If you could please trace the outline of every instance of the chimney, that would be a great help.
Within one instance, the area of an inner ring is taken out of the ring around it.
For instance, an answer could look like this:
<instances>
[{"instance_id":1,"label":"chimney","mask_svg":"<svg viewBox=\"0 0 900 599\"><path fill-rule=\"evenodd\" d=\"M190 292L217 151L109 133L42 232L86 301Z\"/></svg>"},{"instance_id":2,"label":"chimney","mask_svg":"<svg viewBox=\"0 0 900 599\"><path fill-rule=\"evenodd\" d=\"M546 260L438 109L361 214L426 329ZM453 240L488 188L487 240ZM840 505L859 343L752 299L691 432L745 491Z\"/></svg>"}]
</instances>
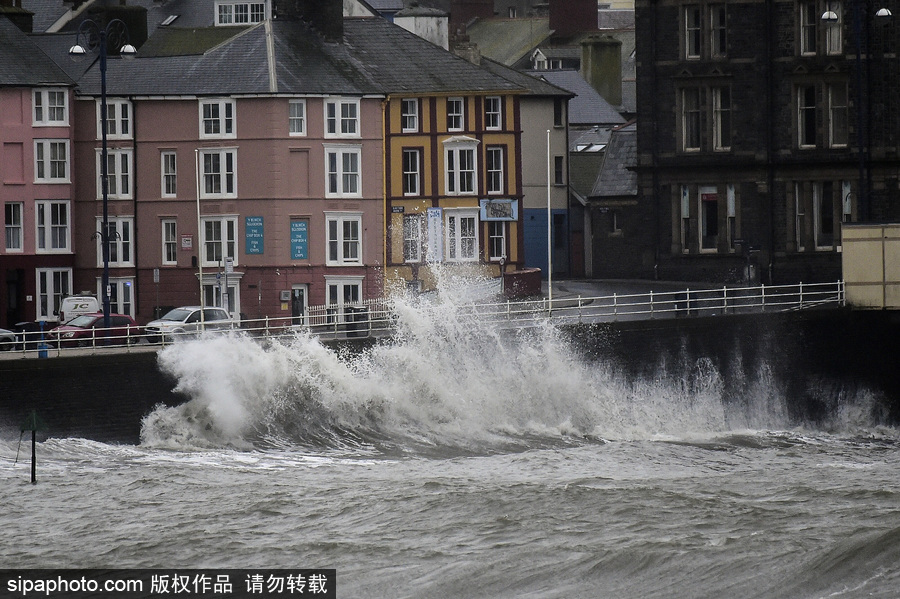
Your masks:
<instances>
[{"instance_id":1,"label":"chimney","mask_svg":"<svg viewBox=\"0 0 900 599\"><path fill-rule=\"evenodd\" d=\"M565 37L585 32L598 31L598 6L596 0L550 0L550 9L549 26L556 36Z\"/></svg>"},{"instance_id":2,"label":"chimney","mask_svg":"<svg viewBox=\"0 0 900 599\"><path fill-rule=\"evenodd\" d=\"M284 20L300 20L305 21L322 34L327 41L340 41L343 37L343 0L273 0L273 15L275 19Z\"/></svg>"},{"instance_id":3,"label":"chimney","mask_svg":"<svg viewBox=\"0 0 900 599\"><path fill-rule=\"evenodd\" d=\"M468 35L458 33L450 38L450 51L454 54L476 65L481 65L481 56L480 51L476 43L471 42Z\"/></svg>"},{"instance_id":4,"label":"chimney","mask_svg":"<svg viewBox=\"0 0 900 599\"><path fill-rule=\"evenodd\" d=\"M592 35L581 42L582 50L581 73L585 80L611 105L615 107L622 105L622 76L621 41L609 35Z\"/></svg>"}]
</instances>

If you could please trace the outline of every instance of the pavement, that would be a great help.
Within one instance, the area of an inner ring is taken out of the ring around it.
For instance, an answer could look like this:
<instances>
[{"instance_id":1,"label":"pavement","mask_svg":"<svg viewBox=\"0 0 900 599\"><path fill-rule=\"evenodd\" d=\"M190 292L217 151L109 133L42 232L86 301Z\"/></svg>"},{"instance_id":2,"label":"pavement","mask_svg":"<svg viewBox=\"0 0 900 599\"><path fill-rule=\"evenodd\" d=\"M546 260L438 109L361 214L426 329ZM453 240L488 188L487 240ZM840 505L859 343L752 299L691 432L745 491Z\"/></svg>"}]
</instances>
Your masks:
<instances>
[{"instance_id":1,"label":"pavement","mask_svg":"<svg viewBox=\"0 0 900 599\"><path fill-rule=\"evenodd\" d=\"M580 297L585 298L631 295L655 293L666 293L686 290L692 287L691 283L682 282L638 280L564 279L559 280L555 279L552 282L552 297L554 301L576 300ZM545 298L549 297L548 284L547 280L542 280L542 293ZM712 285L705 286L695 282L692 286L696 289L710 289Z\"/></svg>"}]
</instances>

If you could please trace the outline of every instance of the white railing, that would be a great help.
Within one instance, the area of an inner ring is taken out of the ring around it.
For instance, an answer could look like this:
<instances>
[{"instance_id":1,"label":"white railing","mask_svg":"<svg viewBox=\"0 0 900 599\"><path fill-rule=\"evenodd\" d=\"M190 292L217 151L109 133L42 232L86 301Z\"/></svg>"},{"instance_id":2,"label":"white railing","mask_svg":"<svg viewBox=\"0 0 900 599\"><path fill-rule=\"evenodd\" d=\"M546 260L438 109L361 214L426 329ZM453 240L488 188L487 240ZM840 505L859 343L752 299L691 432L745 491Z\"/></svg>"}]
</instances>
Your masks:
<instances>
[{"instance_id":1,"label":"white railing","mask_svg":"<svg viewBox=\"0 0 900 599\"><path fill-rule=\"evenodd\" d=\"M839 281L834 283L741 287L727 287L598 296L565 296L551 301L547 298L520 301L468 304L457 306L455 314L458 321L499 322L502 326L521 327L534 326L551 321L558 324L592 323L647 319L708 317L733 314L792 311L845 305L844 283ZM347 306L311 306L305 315L298 317L245 319L235 326L241 333L265 339L293 335L308 332L324 340L353 339L387 336L393 333L397 317L389 299L373 299ZM121 351L145 351L158 348L160 344L149 344L143 335L105 336L103 329L99 329L78 350L92 352L117 348ZM51 345L48 335L44 332L44 341L39 341L33 332L23 347L21 342L12 353L44 357L68 352L68 347Z\"/></svg>"}]
</instances>

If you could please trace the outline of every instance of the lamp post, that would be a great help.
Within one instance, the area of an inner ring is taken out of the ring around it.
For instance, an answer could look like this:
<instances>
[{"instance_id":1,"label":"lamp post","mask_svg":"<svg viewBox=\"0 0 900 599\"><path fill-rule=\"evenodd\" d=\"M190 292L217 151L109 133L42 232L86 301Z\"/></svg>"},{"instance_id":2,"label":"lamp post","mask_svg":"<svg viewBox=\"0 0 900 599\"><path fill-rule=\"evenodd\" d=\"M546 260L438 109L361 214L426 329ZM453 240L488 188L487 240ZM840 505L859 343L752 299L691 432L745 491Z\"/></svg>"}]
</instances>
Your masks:
<instances>
[{"instance_id":1,"label":"lamp post","mask_svg":"<svg viewBox=\"0 0 900 599\"><path fill-rule=\"evenodd\" d=\"M870 54L868 35L869 27L867 26L865 36L863 30L863 0L851 0L853 4L853 26L855 46L857 114L858 188L858 215L860 221L867 221L870 217L870 197L867 172L868 148L869 141L867 137L869 112L868 65ZM821 20L830 26L839 26L839 16L830 6L821 16ZM874 16L877 21L885 22L893 16L888 8L882 7L875 12ZM865 97L864 93L862 59L864 38L866 43L865 51L866 57L866 76Z\"/></svg>"},{"instance_id":2,"label":"lamp post","mask_svg":"<svg viewBox=\"0 0 900 599\"><path fill-rule=\"evenodd\" d=\"M112 44L121 56L133 56L137 51L129 42L127 26L124 22L118 19L111 20L104 26L90 19L84 19L77 30L75 44L69 50L70 56L76 60L83 58L90 51L98 53L101 82L101 137L102 141L101 156L102 222L100 237L103 263L102 298L105 330L110 328L110 296L109 271L110 241L108 210L108 160L107 137L108 123L107 119L106 74L108 46ZM82 40L86 45L82 45Z\"/></svg>"}]
</instances>

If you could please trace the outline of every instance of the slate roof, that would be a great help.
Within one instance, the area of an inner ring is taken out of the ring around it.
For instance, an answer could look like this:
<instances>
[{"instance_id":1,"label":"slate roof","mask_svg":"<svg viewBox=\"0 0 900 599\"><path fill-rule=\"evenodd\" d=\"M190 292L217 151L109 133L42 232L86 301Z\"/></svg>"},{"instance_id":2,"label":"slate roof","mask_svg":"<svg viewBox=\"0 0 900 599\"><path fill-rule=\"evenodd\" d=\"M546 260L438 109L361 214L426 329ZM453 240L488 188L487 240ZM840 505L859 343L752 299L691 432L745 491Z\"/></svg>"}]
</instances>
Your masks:
<instances>
[{"instance_id":1,"label":"slate roof","mask_svg":"<svg viewBox=\"0 0 900 599\"><path fill-rule=\"evenodd\" d=\"M0 86L11 87L25 87L54 85L63 86L72 86L74 82L46 53L15 25L6 18L0 18Z\"/></svg>"},{"instance_id":2,"label":"slate roof","mask_svg":"<svg viewBox=\"0 0 900 599\"><path fill-rule=\"evenodd\" d=\"M533 76L541 78L559 87L570 91L576 95L569 103L569 125L593 125L597 124L616 125L622 124L626 121L617 110L612 106L582 77L578 71L570 70L548 70L544 71L527 71Z\"/></svg>"},{"instance_id":3,"label":"slate roof","mask_svg":"<svg viewBox=\"0 0 900 599\"><path fill-rule=\"evenodd\" d=\"M107 72L107 92L112 95L167 95L300 94L382 95L392 93L524 92L521 86L452 54L380 17L344 19L344 43L328 42L305 22L284 20L269 21L247 28L217 28L215 33L204 30L159 31L160 40L148 42L135 59L109 58ZM99 69L93 67L79 82L80 92L87 94L99 94ZM265 31L271 27L273 53L270 59ZM196 48L182 48L178 51L185 38L196 39ZM216 45L210 41L222 34L226 38Z\"/></svg>"},{"instance_id":4,"label":"slate roof","mask_svg":"<svg viewBox=\"0 0 900 599\"><path fill-rule=\"evenodd\" d=\"M627 168L636 166L637 162L637 124L633 122L613 130L610 139L598 177L590 194L591 198L601 199L628 196L637 196L638 189L636 172Z\"/></svg>"},{"instance_id":5,"label":"slate roof","mask_svg":"<svg viewBox=\"0 0 900 599\"><path fill-rule=\"evenodd\" d=\"M482 57L481 63L481 67L487 69L492 72L527 90L529 95L538 96L546 96L572 98L575 94L538 77L533 76L524 72L516 70L492 60Z\"/></svg>"},{"instance_id":6,"label":"slate roof","mask_svg":"<svg viewBox=\"0 0 900 599\"><path fill-rule=\"evenodd\" d=\"M467 27L466 33L469 37L470 41L477 44L482 55L508 66L515 66L523 60L528 60L532 51L550 38L552 31L549 26L549 18L518 18L514 19L498 18L479 20Z\"/></svg>"},{"instance_id":7,"label":"slate roof","mask_svg":"<svg viewBox=\"0 0 900 599\"><path fill-rule=\"evenodd\" d=\"M22 8L34 13L33 20L33 32L38 33L47 31L60 18L69 12L68 7L60 0L22 0Z\"/></svg>"}]
</instances>

